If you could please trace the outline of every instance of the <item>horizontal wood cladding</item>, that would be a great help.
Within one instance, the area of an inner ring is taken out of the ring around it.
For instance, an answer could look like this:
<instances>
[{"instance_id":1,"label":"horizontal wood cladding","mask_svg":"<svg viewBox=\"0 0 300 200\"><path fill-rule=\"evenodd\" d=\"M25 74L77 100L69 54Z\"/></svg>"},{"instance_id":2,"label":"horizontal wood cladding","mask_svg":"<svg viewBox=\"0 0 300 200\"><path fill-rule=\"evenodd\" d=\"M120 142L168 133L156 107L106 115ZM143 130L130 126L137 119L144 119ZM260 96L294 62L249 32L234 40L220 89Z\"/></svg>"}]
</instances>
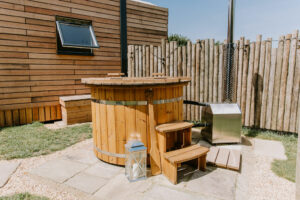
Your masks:
<instances>
[{"instance_id":1,"label":"horizontal wood cladding","mask_svg":"<svg viewBox=\"0 0 300 200\"><path fill-rule=\"evenodd\" d=\"M90 89L81 84L80 78L93 77L104 77L107 73L120 72L121 68L120 47L120 0L4 0L0 0L0 127L10 125L21 124L38 120L43 121L61 119L61 114L57 116L59 101L59 96L91 93ZM168 9L127 0L128 44L159 44L162 38L166 38L168 31ZM55 16L62 16L93 21L92 22L96 37L101 48L94 50L94 56L66 55L57 55L56 48L56 27Z\"/></svg>"}]
</instances>

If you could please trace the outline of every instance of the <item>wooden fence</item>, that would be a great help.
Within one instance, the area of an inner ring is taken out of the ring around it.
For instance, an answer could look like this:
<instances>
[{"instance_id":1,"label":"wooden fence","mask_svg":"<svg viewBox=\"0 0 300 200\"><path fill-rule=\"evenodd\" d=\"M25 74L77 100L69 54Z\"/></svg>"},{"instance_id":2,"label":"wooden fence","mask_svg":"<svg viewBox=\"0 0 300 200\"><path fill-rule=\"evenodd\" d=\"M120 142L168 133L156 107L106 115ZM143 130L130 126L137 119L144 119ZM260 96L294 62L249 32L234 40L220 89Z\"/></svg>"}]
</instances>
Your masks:
<instances>
[{"instance_id":1,"label":"wooden fence","mask_svg":"<svg viewBox=\"0 0 300 200\"><path fill-rule=\"evenodd\" d=\"M235 42L234 60L235 72L236 94L234 99L240 106L242 113L242 122L244 126L288 132L297 132L297 128L300 120L300 113L299 109L300 101L299 85L300 79L300 53L298 41L298 30L292 34L288 34L280 37L278 41L273 41L271 37L266 40L262 40L262 36L258 35L255 42L251 42L242 38ZM223 71L226 51L225 44L216 44L214 39L207 39L205 40L199 40L194 44L188 42L187 46L178 46L176 42L167 42L163 39L160 46L134 45L128 46L128 73L129 77L144 77L151 76L153 72L163 73L167 76L187 76L191 77L192 81L184 90L184 99L205 102L222 102L223 90ZM184 118L188 120L197 120L201 119L201 110L194 106L184 105ZM278 47L274 47L275 42L278 42Z\"/></svg>"}]
</instances>

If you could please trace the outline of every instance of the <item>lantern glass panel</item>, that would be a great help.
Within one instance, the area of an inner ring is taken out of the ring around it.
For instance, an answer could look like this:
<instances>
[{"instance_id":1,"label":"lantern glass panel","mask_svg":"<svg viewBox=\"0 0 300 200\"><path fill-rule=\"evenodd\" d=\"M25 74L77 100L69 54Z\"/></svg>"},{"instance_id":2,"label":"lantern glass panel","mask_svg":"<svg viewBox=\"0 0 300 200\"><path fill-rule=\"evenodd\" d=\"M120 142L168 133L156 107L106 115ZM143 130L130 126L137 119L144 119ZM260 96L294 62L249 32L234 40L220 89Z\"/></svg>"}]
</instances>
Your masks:
<instances>
[{"instance_id":1,"label":"lantern glass panel","mask_svg":"<svg viewBox=\"0 0 300 200\"><path fill-rule=\"evenodd\" d=\"M147 157L146 148L143 146L138 146L133 147L129 145L127 146L125 146L126 152L125 170L125 174L129 181L131 181L131 182L139 180L147 178L146 177L146 165Z\"/></svg>"}]
</instances>

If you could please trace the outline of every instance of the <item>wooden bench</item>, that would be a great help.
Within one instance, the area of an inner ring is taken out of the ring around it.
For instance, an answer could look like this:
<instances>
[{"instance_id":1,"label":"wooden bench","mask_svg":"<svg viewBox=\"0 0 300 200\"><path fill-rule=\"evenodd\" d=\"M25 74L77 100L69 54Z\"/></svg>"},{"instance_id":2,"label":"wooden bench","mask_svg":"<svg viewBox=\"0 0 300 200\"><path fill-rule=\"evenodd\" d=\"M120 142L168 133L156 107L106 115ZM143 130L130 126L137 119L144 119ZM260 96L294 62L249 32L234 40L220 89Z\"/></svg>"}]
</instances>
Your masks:
<instances>
[{"instance_id":1,"label":"wooden bench","mask_svg":"<svg viewBox=\"0 0 300 200\"><path fill-rule=\"evenodd\" d=\"M198 170L202 170L205 171L206 167L206 156L209 150L208 148L197 145L191 145L191 146L180 149L177 150L164 153L164 158L168 161L166 162L165 163L164 168L166 168L164 175L174 184L177 184L177 171L178 167L180 167L183 162L191 161L197 159Z\"/></svg>"},{"instance_id":2,"label":"wooden bench","mask_svg":"<svg viewBox=\"0 0 300 200\"><path fill-rule=\"evenodd\" d=\"M78 95L74 96L68 96L60 97L59 100L61 105L62 115L62 120L68 125L74 124L78 123L91 122L92 118L91 111L91 95Z\"/></svg>"}]
</instances>

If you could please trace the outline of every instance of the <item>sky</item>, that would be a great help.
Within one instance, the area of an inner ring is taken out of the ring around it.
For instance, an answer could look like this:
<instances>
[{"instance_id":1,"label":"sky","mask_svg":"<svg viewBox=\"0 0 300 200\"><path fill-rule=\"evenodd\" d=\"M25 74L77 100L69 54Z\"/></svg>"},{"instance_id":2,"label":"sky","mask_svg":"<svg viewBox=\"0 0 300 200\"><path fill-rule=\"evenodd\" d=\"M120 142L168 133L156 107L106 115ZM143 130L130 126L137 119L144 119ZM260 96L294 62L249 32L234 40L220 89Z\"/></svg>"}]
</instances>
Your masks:
<instances>
[{"instance_id":1,"label":"sky","mask_svg":"<svg viewBox=\"0 0 300 200\"><path fill-rule=\"evenodd\" d=\"M234 40L236 40L243 36L247 39L254 40L258 34L262 34L264 40L270 37L276 40L282 35L285 35L291 33L295 30L300 28L300 0L236 0L235 10L234 35ZM169 34L174 33L180 34L188 37L190 40L195 41L198 39L214 38L218 41L223 41L227 36L228 10L228 0L147 0L147 1L159 6L169 8Z\"/></svg>"}]
</instances>

